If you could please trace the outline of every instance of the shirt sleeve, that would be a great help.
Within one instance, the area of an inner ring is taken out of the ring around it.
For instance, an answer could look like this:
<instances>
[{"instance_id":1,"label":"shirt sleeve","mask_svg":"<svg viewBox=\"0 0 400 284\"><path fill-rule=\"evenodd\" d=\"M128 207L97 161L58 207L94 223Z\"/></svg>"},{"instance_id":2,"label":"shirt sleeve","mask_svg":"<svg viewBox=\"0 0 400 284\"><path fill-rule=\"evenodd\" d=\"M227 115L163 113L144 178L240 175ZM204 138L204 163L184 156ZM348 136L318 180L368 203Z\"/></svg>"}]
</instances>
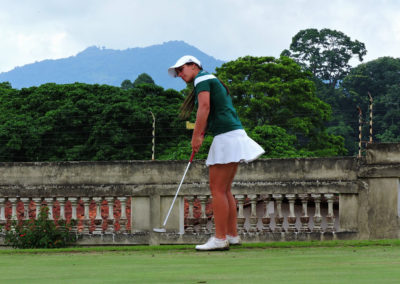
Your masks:
<instances>
[{"instance_id":1,"label":"shirt sleeve","mask_svg":"<svg viewBox=\"0 0 400 284\"><path fill-rule=\"evenodd\" d=\"M198 95L201 92L205 91L210 92L211 88L210 84L211 82L211 80L205 80L201 82L196 85L195 89L196 99Z\"/></svg>"}]
</instances>

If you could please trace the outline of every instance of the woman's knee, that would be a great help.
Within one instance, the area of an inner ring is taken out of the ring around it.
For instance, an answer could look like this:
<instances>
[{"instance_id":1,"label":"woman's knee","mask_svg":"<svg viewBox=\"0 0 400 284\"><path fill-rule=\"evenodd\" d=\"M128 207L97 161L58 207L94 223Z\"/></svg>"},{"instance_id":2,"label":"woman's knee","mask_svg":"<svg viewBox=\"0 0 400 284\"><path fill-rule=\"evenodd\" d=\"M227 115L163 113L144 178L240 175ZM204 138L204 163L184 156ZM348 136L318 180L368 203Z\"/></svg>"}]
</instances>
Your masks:
<instances>
[{"instance_id":1,"label":"woman's knee","mask_svg":"<svg viewBox=\"0 0 400 284\"><path fill-rule=\"evenodd\" d=\"M227 198L226 191L227 190L221 187L214 187L210 186L210 190L213 198Z\"/></svg>"}]
</instances>

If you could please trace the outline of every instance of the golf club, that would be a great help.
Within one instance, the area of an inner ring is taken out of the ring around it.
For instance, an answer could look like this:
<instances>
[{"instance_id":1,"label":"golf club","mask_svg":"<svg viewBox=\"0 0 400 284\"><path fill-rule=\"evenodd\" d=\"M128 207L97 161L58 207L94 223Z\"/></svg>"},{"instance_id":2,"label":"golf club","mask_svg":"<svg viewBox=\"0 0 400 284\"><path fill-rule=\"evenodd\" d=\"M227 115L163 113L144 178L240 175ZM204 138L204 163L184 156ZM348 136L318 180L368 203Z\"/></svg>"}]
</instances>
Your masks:
<instances>
[{"instance_id":1,"label":"golf club","mask_svg":"<svg viewBox=\"0 0 400 284\"><path fill-rule=\"evenodd\" d=\"M191 164L195 154L194 150L191 155L190 159L183 176L181 180L178 188L175 195L171 205L165 219L163 223L162 228L153 228L154 233L155 232L162 233L166 232L165 226L167 222L174 205L176 199L178 195L183 182L187 172Z\"/></svg>"}]
</instances>

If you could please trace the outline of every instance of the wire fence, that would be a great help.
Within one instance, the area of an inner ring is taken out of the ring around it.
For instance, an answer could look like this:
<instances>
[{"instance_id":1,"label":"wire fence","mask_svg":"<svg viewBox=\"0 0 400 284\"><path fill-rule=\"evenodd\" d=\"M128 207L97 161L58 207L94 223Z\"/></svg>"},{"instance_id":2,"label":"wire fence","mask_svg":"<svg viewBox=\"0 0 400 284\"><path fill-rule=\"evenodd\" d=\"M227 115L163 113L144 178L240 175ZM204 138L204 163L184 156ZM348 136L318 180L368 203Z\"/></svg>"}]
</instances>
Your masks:
<instances>
[{"instance_id":1,"label":"wire fence","mask_svg":"<svg viewBox=\"0 0 400 284\"><path fill-rule=\"evenodd\" d=\"M155 138L157 144L175 143L179 138L190 141L191 131L187 130L183 121L179 122L175 117L161 114L162 118L156 117L155 121L156 125L155 135L152 135L153 127L153 119L150 113L145 112L135 113L118 113L94 111L80 114L84 110L76 109L62 111L54 110L44 111L35 115L33 124L28 122L30 118L25 118L20 115L13 117L20 122L27 121L25 125L21 123L15 124L6 123L7 118L0 118L0 149L8 144L41 143L40 148L43 152L59 146L60 141L63 141L64 147L110 147L114 149L141 148L152 148L152 139ZM330 129L330 133L338 135L343 134L349 143L359 144L359 118L357 109L351 105L345 105L331 111L330 120L322 121L319 115L312 116L321 110L316 109L308 111L293 111L288 109L282 110L282 113L274 113L270 115L257 114L261 119L261 124L278 126L286 129L289 134L305 136L300 127L307 127L313 125L319 125ZM384 106L380 104L374 105L373 112L374 116L373 137L373 142L381 142L380 136L391 127L400 127L400 103L391 103ZM362 118L362 141L367 140L369 123L369 109L365 107ZM397 137L393 137L391 142L400 142L400 133ZM17 159L24 159L25 155L11 155ZM0 155L0 159L4 159L10 156ZM43 124L47 121L52 123ZM62 136L65 140L60 140Z\"/></svg>"}]
</instances>

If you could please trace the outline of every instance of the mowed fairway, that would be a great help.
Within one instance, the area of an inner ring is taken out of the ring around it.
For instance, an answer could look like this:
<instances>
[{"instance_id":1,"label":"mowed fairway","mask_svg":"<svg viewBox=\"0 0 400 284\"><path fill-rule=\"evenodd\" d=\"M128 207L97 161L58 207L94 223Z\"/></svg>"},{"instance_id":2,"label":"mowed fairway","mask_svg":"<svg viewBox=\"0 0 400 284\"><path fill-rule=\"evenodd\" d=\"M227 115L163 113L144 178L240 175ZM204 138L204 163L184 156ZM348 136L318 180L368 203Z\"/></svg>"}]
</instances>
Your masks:
<instances>
[{"instance_id":1,"label":"mowed fairway","mask_svg":"<svg viewBox=\"0 0 400 284\"><path fill-rule=\"evenodd\" d=\"M357 247L347 246L325 247L296 247L292 248L250 247L234 248L227 252L198 253L188 246L184 247L156 248L148 248L133 250L110 251L110 249L79 252L75 251L65 252L37 252L0 253L0 283L157 283L320 283L400 283L400 245L389 246L371 245Z\"/></svg>"}]
</instances>

